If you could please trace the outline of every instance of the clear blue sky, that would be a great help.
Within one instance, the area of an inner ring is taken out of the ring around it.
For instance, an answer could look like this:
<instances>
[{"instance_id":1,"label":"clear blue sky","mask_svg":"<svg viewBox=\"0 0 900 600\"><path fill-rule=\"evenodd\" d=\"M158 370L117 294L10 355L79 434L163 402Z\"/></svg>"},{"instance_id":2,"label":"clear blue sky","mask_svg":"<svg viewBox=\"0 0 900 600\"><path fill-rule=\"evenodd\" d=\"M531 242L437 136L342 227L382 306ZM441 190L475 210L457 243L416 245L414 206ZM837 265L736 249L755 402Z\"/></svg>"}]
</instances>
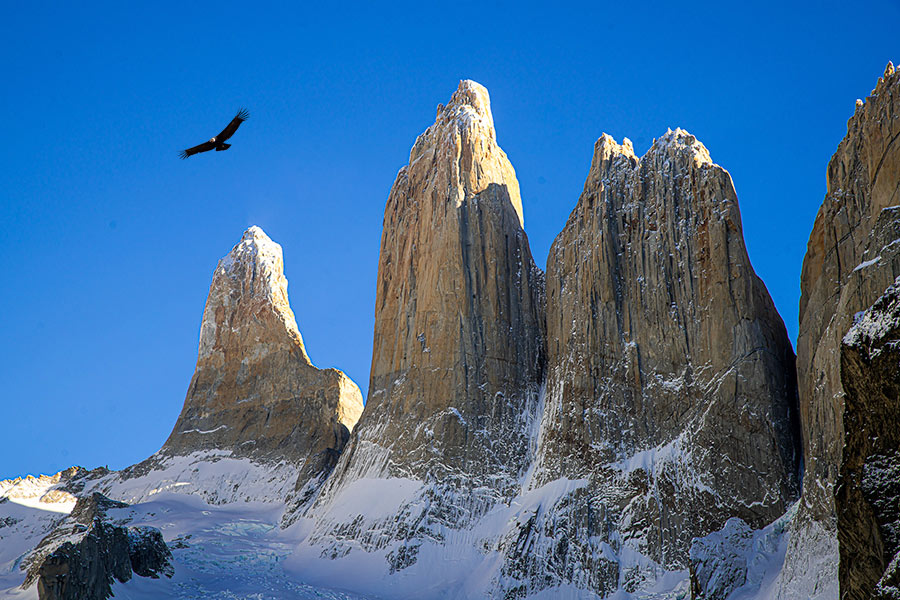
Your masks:
<instances>
[{"instance_id":1,"label":"clear blue sky","mask_svg":"<svg viewBox=\"0 0 900 600\"><path fill-rule=\"evenodd\" d=\"M531 247L540 266L577 199L589 167L593 143L602 132L631 138L640 154L669 127L681 126L697 136L735 179L751 261L774 297L792 338L796 339L800 268L809 232L825 190L825 165L845 132L856 98L865 98L889 59L900 60L900 1L865 3L697 3L593 2L577 6L422 2L406 5L266 3L82 4L7 3L0 29L4 88L0 96L0 215L2 219L0 321L1 414L0 477L59 470L70 465L124 467L158 450L176 420L195 364L199 324L214 265L253 223L283 245L291 302L314 364L343 369L366 391L371 355L376 271L384 202L416 136L433 122L437 103L446 102L461 78L474 78L490 90L498 138L518 172ZM231 151L178 160L177 152L216 134L242 105L252 117L236 134Z\"/></svg>"}]
</instances>

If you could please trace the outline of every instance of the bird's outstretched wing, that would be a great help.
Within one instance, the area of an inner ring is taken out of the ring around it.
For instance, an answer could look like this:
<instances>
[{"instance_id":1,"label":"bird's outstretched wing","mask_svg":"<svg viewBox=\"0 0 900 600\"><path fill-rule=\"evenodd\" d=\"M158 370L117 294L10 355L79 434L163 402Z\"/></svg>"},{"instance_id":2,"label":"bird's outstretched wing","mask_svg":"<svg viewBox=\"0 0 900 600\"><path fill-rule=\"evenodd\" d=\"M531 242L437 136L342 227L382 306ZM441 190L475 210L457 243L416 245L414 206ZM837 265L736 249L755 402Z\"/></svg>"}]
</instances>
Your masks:
<instances>
[{"instance_id":1,"label":"bird's outstretched wing","mask_svg":"<svg viewBox=\"0 0 900 600\"><path fill-rule=\"evenodd\" d=\"M215 144L209 141L203 143L188 149L184 150L180 153L180 158L185 159L190 156L199 153L205 152L211 150L215 147Z\"/></svg>"},{"instance_id":2,"label":"bird's outstretched wing","mask_svg":"<svg viewBox=\"0 0 900 600\"><path fill-rule=\"evenodd\" d=\"M226 141L233 135L240 125L240 124L249 119L249 112L245 109L242 108L227 126L216 137L217 141L222 142Z\"/></svg>"}]
</instances>

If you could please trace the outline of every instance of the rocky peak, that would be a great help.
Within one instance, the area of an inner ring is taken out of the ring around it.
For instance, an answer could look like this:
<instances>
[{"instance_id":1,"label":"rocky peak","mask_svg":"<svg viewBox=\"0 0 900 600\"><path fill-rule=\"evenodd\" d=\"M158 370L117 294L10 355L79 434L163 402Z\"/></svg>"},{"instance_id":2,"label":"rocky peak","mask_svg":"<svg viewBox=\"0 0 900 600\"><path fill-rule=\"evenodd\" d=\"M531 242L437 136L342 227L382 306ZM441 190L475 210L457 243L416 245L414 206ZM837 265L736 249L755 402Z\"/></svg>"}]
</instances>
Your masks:
<instances>
[{"instance_id":1,"label":"rocky peak","mask_svg":"<svg viewBox=\"0 0 900 600\"><path fill-rule=\"evenodd\" d=\"M311 364L306 353L287 294L287 282L283 270L282 247L274 242L257 226L252 226L244 232L241 240L218 264L215 271L201 325L199 360L220 360L212 356L236 345L241 346L251 343L262 333L281 334L307 364ZM276 331L268 332L254 331L254 329L272 327Z\"/></svg>"},{"instance_id":2,"label":"rocky peak","mask_svg":"<svg viewBox=\"0 0 900 600\"><path fill-rule=\"evenodd\" d=\"M569 557L575 557L558 583L588 582L600 594L652 585L661 571L686 568L691 539L719 529L733 516L759 528L781 515L798 492L794 360L786 330L765 288L751 267L744 244L736 195L728 172L713 163L705 146L681 128L661 136L640 160L627 140L621 146L607 134L598 139L584 191L549 254L547 270L547 392L532 488L563 479L586 479L590 484L552 506L543 506L528 553L508 558L508 574L540 582L541 556L550 554L561 529L569 531ZM605 514L606 528L578 531L577 514ZM601 541L613 550L610 555L597 550Z\"/></svg>"},{"instance_id":3,"label":"rocky peak","mask_svg":"<svg viewBox=\"0 0 900 600\"><path fill-rule=\"evenodd\" d=\"M519 187L515 172L506 155L497 144L488 92L482 85L470 80L463 80L447 105L438 105L436 122L418 137L410 153L409 165L401 171L409 180L410 187L457 207L467 198L482 193L491 183L505 186L508 199L517 214L520 226L525 226Z\"/></svg>"},{"instance_id":4,"label":"rocky peak","mask_svg":"<svg viewBox=\"0 0 900 600\"><path fill-rule=\"evenodd\" d=\"M262 482L274 480L272 472L244 473L240 478L255 492L242 493L220 469L211 469L213 480L201 481L205 469L197 467L215 454L218 461L224 456L283 467L276 480L300 471L297 487L302 488L311 481L319 481L334 465L363 409L361 391L346 375L335 369L318 369L310 362L288 300L281 247L256 226L247 228L240 241L216 266L202 320L197 364L181 413L169 438L158 454L116 476L126 480L144 477L148 472L179 468L158 480L170 478L217 502L271 493ZM124 497L133 500L141 497L142 491L132 488ZM179 456L192 458L187 462L173 460ZM233 468L245 471L251 467L237 465ZM103 490L122 489L108 486Z\"/></svg>"},{"instance_id":5,"label":"rocky peak","mask_svg":"<svg viewBox=\"0 0 900 600\"><path fill-rule=\"evenodd\" d=\"M410 164L400 172L387 201L379 267L374 346L366 427L372 430L376 421L384 421L384 429L379 431L379 445L393 448L395 465L405 463L397 454L408 452L419 453L434 445L466 456L470 467L489 470L488 463L472 459L470 438L486 434L502 405L534 393L539 385L542 361L540 304L543 280L531 257L523 229L518 185L512 166L496 142L487 90L473 81L462 81L448 104L439 110L435 123L419 136L410 155ZM416 438L429 432L429 438L410 443L406 418L415 421ZM422 423L437 419L436 428L422 428ZM486 426L480 434L467 418ZM508 466L509 457L497 459ZM397 437L386 435L397 428ZM497 445L485 439L487 447Z\"/></svg>"},{"instance_id":6,"label":"rocky peak","mask_svg":"<svg viewBox=\"0 0 900 600\"><path fill-rule=\"evenodd\" d=\"M368 401L362 421L313 510L317 522L307 551L316 556L389 550L384 573L414 566L419 546L428 540L449 543L454 531L465 529L492 507L515 494L519 475L526 470L543 371L543 275L533 262L522 223L522 211L515 171L496 142L487 90L472 81L463 81L446 106L439 106L436 121L415 141L408 166L401 169L387 199L378 271L373 356ZM399 478L403 483L390 483L389 517L374 519L361 508L349 511L336 508L352 504L362 479L368 488Z\"/></svg>"}]
</instances>

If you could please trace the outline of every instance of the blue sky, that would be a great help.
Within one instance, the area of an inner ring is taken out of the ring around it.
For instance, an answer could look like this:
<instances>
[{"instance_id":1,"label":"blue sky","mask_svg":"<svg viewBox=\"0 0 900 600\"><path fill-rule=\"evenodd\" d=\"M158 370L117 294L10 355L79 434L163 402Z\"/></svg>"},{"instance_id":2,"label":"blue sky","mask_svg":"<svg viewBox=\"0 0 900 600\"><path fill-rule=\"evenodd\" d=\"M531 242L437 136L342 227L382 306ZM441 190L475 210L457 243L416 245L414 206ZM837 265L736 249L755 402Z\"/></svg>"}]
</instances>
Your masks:
<instances>
[{"instance_id":1,"label":"blue sky","mask_svg":"<svg viewBox=\"0 0 900 600\"><path fill-rule=\"evenodd\" d=\"M57 5L9 4L0 28L4 89L0 97L0 217L3 223L0 264L5 290L0 297L0 374L3 384L0 478L58 470L74 464L122 468L157 451L176 421L196 360L199 324L213 269L251 223L259 225L284 248L291 303L314 364L343 369L366 391L371 355L376 271L384 202L416 136L433 122L436 104L446 102L461 78L474 78L490 90L498 139L518 172L532 252L541 266L581 191L595 140L603 132L632 139L639 154L669 127L681 126L697 136L735 180L750 257L796 340L800 266L813 221L825 190L825 165L845 132L856 99L868 95L888 60L900 60L900 1L862 3L675 3L599 2L580 4L471 3L353 4L182 3ZM178 160L177 152L215 135L242 105L252 114L227 151Z\"/></svg>"}]
</instances>

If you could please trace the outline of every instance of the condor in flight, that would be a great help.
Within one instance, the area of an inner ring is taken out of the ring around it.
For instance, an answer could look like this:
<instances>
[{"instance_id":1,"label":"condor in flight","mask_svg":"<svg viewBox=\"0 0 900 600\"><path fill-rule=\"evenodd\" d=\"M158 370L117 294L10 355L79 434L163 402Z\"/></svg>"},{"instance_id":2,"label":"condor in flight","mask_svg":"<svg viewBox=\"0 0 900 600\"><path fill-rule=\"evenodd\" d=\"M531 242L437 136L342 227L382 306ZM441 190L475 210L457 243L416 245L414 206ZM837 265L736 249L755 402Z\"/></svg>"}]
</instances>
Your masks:
<instances>
[{"instance_id":1,"label":"condor in flight","mask_svg":"<svg viewBox=\"0 0 900 600\"><path fill-rule=\"evenodd\" d=\"M236 131L241 124L249 118L249 114L246 109L242 108L227 126L219 134L208 141L191 148L184 150L180 153L180 157L183 159L195 154L205 152L214 149L217 151L223 151L229 149L232 144L225 143Z\"/></svg>"}]
</instances>

